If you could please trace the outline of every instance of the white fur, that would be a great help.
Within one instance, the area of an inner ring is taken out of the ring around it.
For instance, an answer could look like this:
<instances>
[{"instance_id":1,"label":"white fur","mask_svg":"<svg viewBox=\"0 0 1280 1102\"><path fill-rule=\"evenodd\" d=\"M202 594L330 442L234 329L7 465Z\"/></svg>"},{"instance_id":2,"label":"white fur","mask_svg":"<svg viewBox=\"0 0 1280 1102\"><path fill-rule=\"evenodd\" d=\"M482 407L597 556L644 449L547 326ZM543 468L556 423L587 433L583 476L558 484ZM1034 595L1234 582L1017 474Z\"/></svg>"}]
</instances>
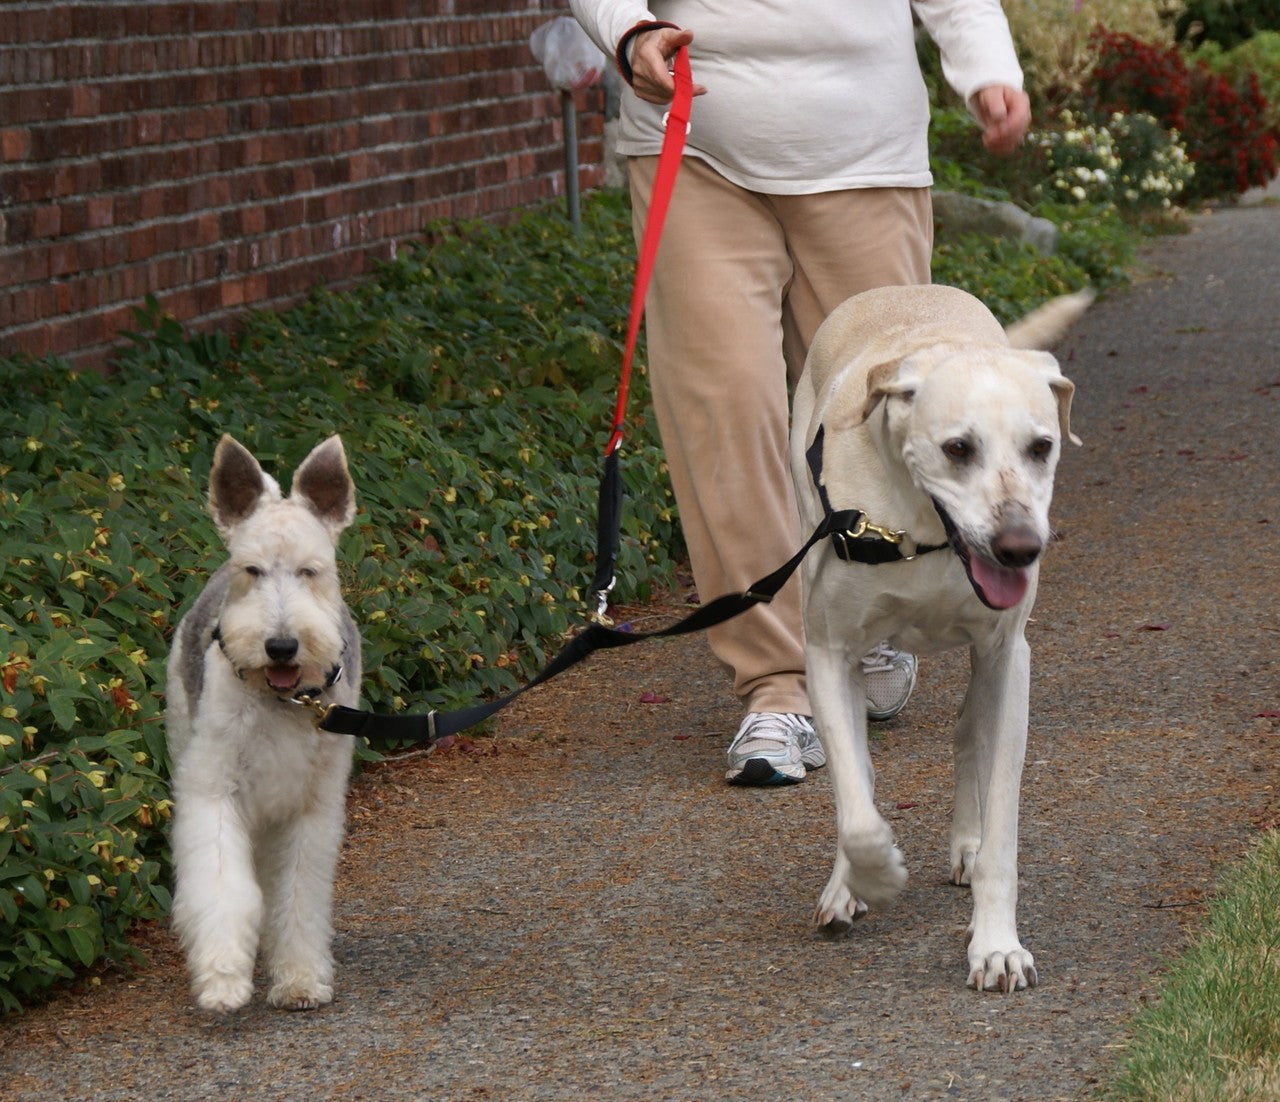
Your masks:
<instances>
[{"instance_id":1,"label":"white fur","mask_svg":"<svg viewBox=\"0 0 1280 1102\"><path fill-rule=\"evenodd\" d=\"M908 561L874 565L840 561L829 543L814 549L803 566L809 690L834 789L838 840L833 870L814 915L821 926L839 929L897 895L908 875L889 825L876 809L860 657L882 639L920 655L967 645L972 675L954 735L956 790L950 849L950 879L973 889L967 973L971 987L1010 990L1036 984L1034 961L1016 930L1018 802L1027 729L1030 656L1023 632L1034 601L1040 552L1049 540L1048 512L1061 441L1068 437L1071 388L1048 353L1017 350L980 302L950 287L924 286L874 290L848 300L819 328L793 402L792 464L804 521L814 527L824 514L805 454L824 425L823 480L834 510L858 508L874 523L906 532L905 550L948 541L933 501L941 503L978 567L978 577L1009 585L1009 608L986 607L958 554L947 548ZM1045 311L1020 331L1020 339L1047 342L1086 307L1089 295Z\"/></svg>"},{"instance_id":2,"label":"white fur","mask_svg":"<svg viewBox=\"0 0 1280 1102\"><path fill-rule=\"evenodd\" d=\"M316 447L299 468L288 500L243 447L225 435L217 448L210 484L209 509L228 544L230 559L215 575L176 631L168 666L166 725L173 765L174 816L172 842L177 881L172 919L186 953L196 1002L201 1008L228 1013L245 1005L252 996L254 963L261 947L272 1005L292 1009L313 1009L333 999L332 891L344 824L345 790L353 752L350 738L318 732L311 710L288 699L296 690L322 687L334 666L343 666L341 677L321 699L355 707L361 673L359 637L339 590L334 543L354 515L354 493L340 440L335 436ZM297 653L283 664L267 655L267 641L296 640ZM295 666L297 686L283 686Z\"/></svg>"}]
</instances>

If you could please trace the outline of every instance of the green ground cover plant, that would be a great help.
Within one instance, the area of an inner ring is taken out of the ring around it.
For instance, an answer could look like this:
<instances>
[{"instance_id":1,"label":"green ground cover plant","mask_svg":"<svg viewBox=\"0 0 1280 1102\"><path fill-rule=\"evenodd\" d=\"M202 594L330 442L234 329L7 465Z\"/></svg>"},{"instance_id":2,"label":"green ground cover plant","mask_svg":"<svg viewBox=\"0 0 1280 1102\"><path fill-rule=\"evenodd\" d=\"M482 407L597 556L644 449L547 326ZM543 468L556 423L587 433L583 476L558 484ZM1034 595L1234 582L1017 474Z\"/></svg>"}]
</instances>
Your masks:
<instances>
[{"instance_id":1,"label":"green ground cover plant","mask_svg":"<svg viewBox=\"0 0 1280 1102\"><path fill-rule=\"evenodd\" d=\"M10 1011L94 962L127 960L129 923L167 913L169 872L164 827L169 810L161 696L168 635L224 552L203 507L213 446L223 431L238 437L282 480L320 438L341 432L355 478L361 512L340 545L345 590L364 638L366 706L385 711L455 708L515 687L583 617L594 549L595 495L613 402L634 260L626 204L603 194L587 204L580 239L556 215L540 212L506 226L432 227L427 240L345 294L320 293L288 315L251 315L240 335L194 335L148 307L109 380L55 363L0 362L7 412L0 448L0 1003ZM634 602L670 580L682 550L659 453L646 414L644 374L635 379L622 467L630 495L624 508L619 593Z\"/></svg>"}]
</instances>

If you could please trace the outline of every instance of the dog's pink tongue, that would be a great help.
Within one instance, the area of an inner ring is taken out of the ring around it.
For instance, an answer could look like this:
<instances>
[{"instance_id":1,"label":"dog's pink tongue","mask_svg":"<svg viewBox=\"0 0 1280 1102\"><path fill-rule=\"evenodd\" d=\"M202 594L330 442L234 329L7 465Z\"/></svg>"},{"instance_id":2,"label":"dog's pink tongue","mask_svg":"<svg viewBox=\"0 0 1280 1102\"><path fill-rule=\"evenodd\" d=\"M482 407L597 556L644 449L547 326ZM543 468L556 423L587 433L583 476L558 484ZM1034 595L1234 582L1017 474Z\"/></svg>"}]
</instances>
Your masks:
<instances>
[{"instance_id":1,"label":"dog's pink tongue","mask_svg":"<svg viewBox=\"0 0 1280 1102\"><path fill-rule=\"evenodd\" d=\"M272 688L279 690L290 690L296 685L299 678L299 667L285 664L279 664L266 667L266 677Z\"/></svg>"},{"instance_id":2,"label":"dog's pink tongue","mask_svg":"<svg viewBox=\"0 0 1280 1102\"><path fill-rule=\"evenodd\" d=\"M1007 609L1017 604L1024 596L1028 587L1028 572L1024 569L1012 569L990 564L976 555L969 561L971 577L980 590L988 605L996 609Z\"/></svg>"}]
</instances>

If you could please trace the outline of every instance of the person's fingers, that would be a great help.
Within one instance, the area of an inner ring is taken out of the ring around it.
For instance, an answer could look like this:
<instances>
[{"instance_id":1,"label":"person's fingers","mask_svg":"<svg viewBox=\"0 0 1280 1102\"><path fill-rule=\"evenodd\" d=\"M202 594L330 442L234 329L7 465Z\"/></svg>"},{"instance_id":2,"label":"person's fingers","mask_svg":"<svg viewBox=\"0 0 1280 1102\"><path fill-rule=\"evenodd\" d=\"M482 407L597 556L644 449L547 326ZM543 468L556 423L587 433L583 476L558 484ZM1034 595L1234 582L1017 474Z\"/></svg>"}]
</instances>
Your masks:
<instances>
[{"instance_id":1,"label":"person's fingers","mask_svg":"<svg viewBox=\"0 0 1280 1102\"><path fill-rule=\"evenodd\" d=\"M1002 154L1012 152L1022 141L1030 125L1031 118L1029 97L1023 91L1004 85L985 87L975 94L973 101L974 112L983 130L983 145L993 152Z\"/></svg>"},{"instance_id":2,"label":"person's fingers","mask_svg":"<svg viewBox=\"0 0 1280 1102\"><path fill-rule=\"evenodd\" d=\"M692 42L694 33L685 29L659 28L638 34L631 49L632 88L641 99L658 104L668 104L674 96L673 59L680 48ZM692 94L701 96L705 91L704 87L695 84Z\"/></svg>"}]
</instances>

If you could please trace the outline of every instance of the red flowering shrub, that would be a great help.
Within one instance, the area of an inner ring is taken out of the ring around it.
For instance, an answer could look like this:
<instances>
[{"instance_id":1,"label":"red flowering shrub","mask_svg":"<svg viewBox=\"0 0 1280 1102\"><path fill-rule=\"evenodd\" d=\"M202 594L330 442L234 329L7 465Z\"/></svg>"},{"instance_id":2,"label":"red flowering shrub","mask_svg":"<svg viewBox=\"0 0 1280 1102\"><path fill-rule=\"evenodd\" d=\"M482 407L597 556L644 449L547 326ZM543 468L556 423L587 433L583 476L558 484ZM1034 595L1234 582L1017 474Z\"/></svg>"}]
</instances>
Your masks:
<instances>
[{"instance_id":1,"label":"red flowering shrub","mask_svg":"<svg viewBox=\"0 0 1280 1102\"><path fill-rule=\"evenodd\" d=\"M1132 35L1108 31L1098 24L1089 41L1097 58L1087 78L1085 94L1093 110L1105 118L1114 113L1151 115L1168 128L1184 131L1184 111L1190 96L1190 84L1187 66L1178 50L1141 41Z\"/></svg>"},{"instance_id":2,"label":"red flowering shrub","mask_svg":"<svg viewBox=\"0 0 1280 1102\"><path fill-rule=\"evenodd\" d=\"M1267 107L1255 75L1250 71L1239 90L1200 62L1191 71L1191 95L1185 110L1184 139L1188 153L1196 168L1190 191L1201 198L1239 194L1254 186L1266 185L1277 173L1277 139L1267 124Z\"/></svg>"},{"instance_id":3,"label":"red flowering shrub","mask_svg":"<svg viewBox=\"0 0 1280 1102\"><path fill-rule=\"evenodd\" d=\"M1115 113L1150 113L1164 126L1178 131L1197 172L1185 191L1188 198L1202 200L1235 195L1270 180L1277 174L1277 141L1266 120L1266 104L1255 76L1250 72L1238 88L1200 62L1189 68L1178 49L1143 42L1130 35L1111 32L1098 26L1090 39L1097 56L1084 92L1090 108L1104 119Z\"/></svg>"}]
</instances>

